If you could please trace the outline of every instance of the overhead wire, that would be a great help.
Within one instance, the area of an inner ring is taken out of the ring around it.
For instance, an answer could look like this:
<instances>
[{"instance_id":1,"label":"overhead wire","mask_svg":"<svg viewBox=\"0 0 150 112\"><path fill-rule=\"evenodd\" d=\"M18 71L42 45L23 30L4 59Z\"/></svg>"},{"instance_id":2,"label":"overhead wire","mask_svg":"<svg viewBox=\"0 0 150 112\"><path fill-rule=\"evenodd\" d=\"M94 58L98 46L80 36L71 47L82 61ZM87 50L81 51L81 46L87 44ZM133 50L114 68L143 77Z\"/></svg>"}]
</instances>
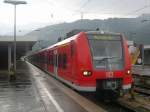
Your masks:
<instances>
[{"instance_id":1,"label":"overhead wire","mask_svg":"<svg viewBox=\"0 0 150 112\"><path fill-rule=\"evenodd\" d=\"M73 10L69 9L72 13L72 15L76 15L74 14L79 13L81 14L81 19L82 17L85 13L95 14L99 14L99 12L95 12L83 11L83 7L84 8L92 1L90 0L86 0L84 3L83 2L82 2L83 0L81 1L80 1L80 5L81 3L81 2L83 3L78 9L77 10ZM142 7L133 11L127 13L121 14L126 17L127 16L131 16L129 15L134 14L143 10L150 7L150 5L146 5ZM52 0L45 0L48 1L53 5L56 5L56 3L51 1ZM108 12L106 13L100 13L103 14L114 14L112 12Z\"/></svg>"},{"instance_id":2,"label":"overhead wire","mask_svg":"<svg viewBox=\"0 0 150 112\"><path fill-rule=\"evenodd\" d=\"M150 5L146 5L142 7L133 11L127 13L121 14L126 17L127 16L131 16L129 15L134 14L143 10L147 8L150 8ZM100 12L90 12L86 11L85 13L98 14ZM108 13L100 13L103 14L114 14L110 12L106 12Z\"/></svg>"},{"instance_id":3,"label":"overhead wire","mask_svg":"<svg viewBox=\"0 0 150 112\"><path fill-rule=\"evenodd\" d=\"M79 13L83 13L83 11L81 11L86 5L87 7L87 4L92 0L86 0L78 9L74 11L73 15L76 13L81 12Z\"/></svg>"},{"instance_id":4,"label":"overhead wire","mask_svg":"<svg viewBox=\"0 0 150 112\"><path fill-rule=\"evenodd\" d=\"M83 9L91 0L87 0L80 8L79 11Z\"/></svg>"},{"instance_id":5,"label":"overhead wire","mask_svg":"<svg viewBox=\"0 0 150 112\"><path fill-rule=\"evenodd\" d=\"M132 14L135 13L142 11L142 10L150 7L150 5L146 5L142 7L133 11L126 14L124 15L128 15L127 16Z\"/></svg>"}]
</instances>

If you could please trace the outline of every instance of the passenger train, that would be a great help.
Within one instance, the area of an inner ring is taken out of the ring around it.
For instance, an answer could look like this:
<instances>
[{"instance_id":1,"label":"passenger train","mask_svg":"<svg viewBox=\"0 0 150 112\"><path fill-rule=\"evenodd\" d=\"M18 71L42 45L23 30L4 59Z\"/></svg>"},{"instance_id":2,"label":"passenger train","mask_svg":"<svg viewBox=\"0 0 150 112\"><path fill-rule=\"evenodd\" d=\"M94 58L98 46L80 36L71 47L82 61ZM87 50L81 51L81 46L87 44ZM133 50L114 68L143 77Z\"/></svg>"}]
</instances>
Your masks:
<instances>
[{"instance_id":1,"label":"passenger train","mask_svg":"<svg viewBox=\"0 0 150 112\"><path fill-rule=\"evenodd\" d=\"M107 91L117 91L117 94L118 93L130 90L133 82L131 71L131 64L130 57L128 49L127 41L122 34L116 33L112 33L96 31L88 31L86 32L81 32L73 36L46 48L33 53L27 56L27 60L34 65L38 66L38 67L47 72L54 77L68 85L74 89L78 91L86 92Z\"/></svg>"}]
</instances>

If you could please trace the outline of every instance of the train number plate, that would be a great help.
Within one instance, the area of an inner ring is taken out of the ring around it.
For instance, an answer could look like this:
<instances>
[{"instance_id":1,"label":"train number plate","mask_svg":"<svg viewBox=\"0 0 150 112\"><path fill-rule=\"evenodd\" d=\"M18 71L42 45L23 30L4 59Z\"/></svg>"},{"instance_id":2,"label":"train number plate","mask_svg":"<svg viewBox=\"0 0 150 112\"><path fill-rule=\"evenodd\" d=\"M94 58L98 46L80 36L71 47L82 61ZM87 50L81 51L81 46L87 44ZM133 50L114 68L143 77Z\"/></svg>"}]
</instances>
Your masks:
<instances>
[{"instance_id":1,"label":"train number plate","mask_svg":"<svg viewBox=\"0 0 150 112\"><path fill-rule=\"evenodd\" d=\"M112 72L106 72L106 78L113 78L114 77L114 73Z\"/></svg>"}]
</instances>

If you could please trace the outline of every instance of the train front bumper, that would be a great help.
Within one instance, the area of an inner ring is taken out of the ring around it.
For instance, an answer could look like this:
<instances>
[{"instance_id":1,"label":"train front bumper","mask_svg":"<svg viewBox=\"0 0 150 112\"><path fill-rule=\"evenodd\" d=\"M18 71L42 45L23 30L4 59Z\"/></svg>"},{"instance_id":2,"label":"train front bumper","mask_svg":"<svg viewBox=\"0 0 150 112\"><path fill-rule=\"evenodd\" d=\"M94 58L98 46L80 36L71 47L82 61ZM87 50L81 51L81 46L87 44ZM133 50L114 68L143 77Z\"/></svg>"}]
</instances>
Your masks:
<instances>
[{"instance_id":1,"label":"train front bumper","mask_svg":"<svg viewBox=\"0 0 150 112\"><path fill-rule=\"evenodd\" d=\"M131 84L125 84L127 85L123 85L122 88L123 90L127 90L131 89Z\"/></svg>"}]
</instances>

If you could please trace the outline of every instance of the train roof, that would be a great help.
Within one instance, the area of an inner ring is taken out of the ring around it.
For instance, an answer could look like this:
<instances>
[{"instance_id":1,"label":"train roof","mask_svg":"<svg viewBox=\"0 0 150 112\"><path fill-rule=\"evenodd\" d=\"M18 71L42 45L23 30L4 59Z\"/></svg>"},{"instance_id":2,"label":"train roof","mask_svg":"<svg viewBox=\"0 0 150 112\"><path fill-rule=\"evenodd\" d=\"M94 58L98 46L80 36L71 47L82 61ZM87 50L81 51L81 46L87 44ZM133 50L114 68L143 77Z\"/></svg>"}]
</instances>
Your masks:
<instances>
[{"instance_id":1,"label":"train roof","mask_svg":"<svg viewBox=\"0 0 150 112\"><path fill-rule=\"evenodd\" d=\"M122 35L119 33L108 32L98 31L82 31L68 38L66 38L66 39L54 44L49 46L45 48L40 50L33 53L31 54L35 54L41 52L42 52L51 48L61 45L65 44L71 41L72 40L73 40L78 37L78 35L82 34L80 33L91 34L97 34L106 35L104 34L111 35Z\"/></svg>"},{"instance_id":2,"label":"train roof","mask_svg":"<svg viewBox=\"0 0 150 112\"><path fill-rule=\"evenodd\" d=\"M106 32L98 31L89 31L83 32L84 31L77 33L77 34L70 37L71 38L66 38L66 39L59 42L47 48L48 49L52 47L53 47L67 43L71 41L72 40L73 40L79 36L77 35L83 34L81 33L90 34L98 34L105 35L103 34L114 35L122 35L119 33Z\"/></svg>"},{"instance_id":3,"label":"train roof","mask_svg":"<svg viewBox=\"0 0 150 112\"><path fill-rule=\"evenodd\" d=\"M71 37L66 39L54 44L49 46L45 48L32 53L33 54L39 53L47 50L51 48L56 47L56 46L65 44L71 41L72 40L74 40L81 32Z\"/></svg>"},{"instance_id":4,"label":"train roof","mask_svg":"<svg viewBox=\"0 0 150 112\"><path fill-rule=\"evenodd\" d=\"M121 35L121 33L108 32L100 31L87 31L86 34L95 34L106 35L104 34L109 35Z\"/></svg>"},{"instance_id":5,"label":"train roof","mask_svg":"<svg viewBox=\"0 0 150 112\"><path fill-rule=\"evenodd\" d=\"M73 40L78 37L78 35L82 34L81 33L81 32L69 38L66 38L66 39L59 42L53 45L46 48L47 49L58 46L58 45L62 45L67 43L71 41L72 40Z\"/></svg>"}]
</instances>

